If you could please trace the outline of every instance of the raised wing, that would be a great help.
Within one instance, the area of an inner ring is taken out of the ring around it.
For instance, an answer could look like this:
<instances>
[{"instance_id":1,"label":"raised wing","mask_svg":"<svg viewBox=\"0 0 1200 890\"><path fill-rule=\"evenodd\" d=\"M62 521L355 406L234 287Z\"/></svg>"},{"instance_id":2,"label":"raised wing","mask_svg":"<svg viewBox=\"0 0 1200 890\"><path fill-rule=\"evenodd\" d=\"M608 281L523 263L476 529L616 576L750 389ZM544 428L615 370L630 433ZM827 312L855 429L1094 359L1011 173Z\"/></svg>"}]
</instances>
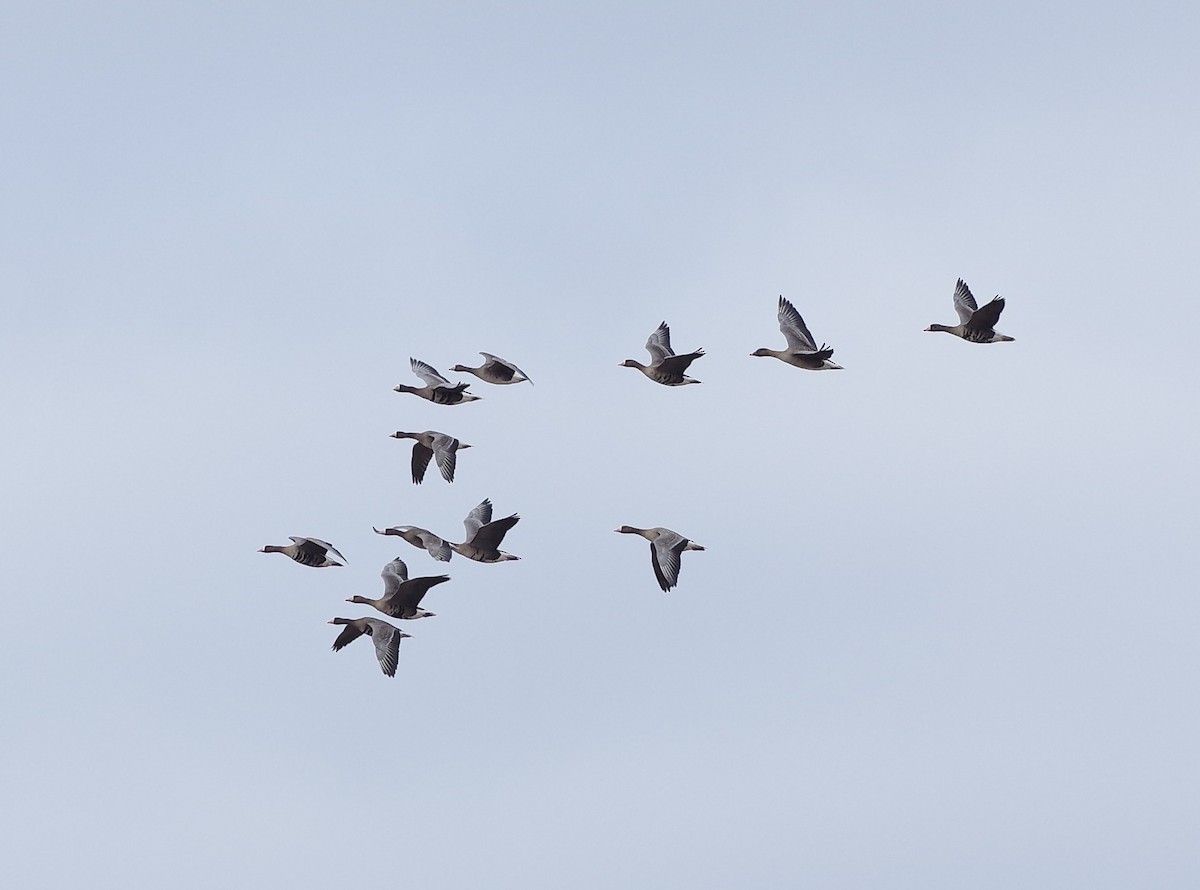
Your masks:
<instances>
[{"instance_id":1,"label":"raised wing","mask_svg":"<svg viewBox=\"0 0 1200 890\"><path fill-rule=\"evenodd\" d=\"M956 286L953 299L954 307L959 317L960 323L965 325L969 323L978 307L974 297L965 282L959 277ZM992 324L996 323L994 318Z\"/></svg>"},{"instance_id":2,"label":"raised wing","mask_svg":"<svg viewBox=\"0 0 1200 890\"><path fill-rule=\"evenodd\" d=\"M494 550L498 548L505 535L521 519L517 513L508 517L488 523L475 532L468 542L481 550Z\"/></svg>"},{"instance_id":3,"label":"raised wing","mask_svg":"<svg viewBox=\"0 0 1200 890\"><path fill-rule=\"evenodd\" d=\"M682 375L694 360L705 355L703 348L695 352L683 355L672 355L666 358L659 363L660 370L669 374L677 374Z\"/></svg>"},{"instance_id":4,"label":"raised wing","mask_svg":"<svg viewBox=\"0 0 1200 890\"><path fill-rule=\"evenodd\" d=\"M473 540L480 528L491 521L492 513L492 503L486 497L479 505L472 510L464 520L465 541L469 542Z\"/></svg>"},{"instance_id":5,"label":"raised wing","mask_svg":"<svg viewBox=\"0 0 1200 890\"><path fill-rule=\"evenodd\" d=\"M384 598L391 596L399 589L400 585L408 580L408 570L403 560L397 557L384 566L380 574L385 586L384 593Z\"/></svg>"},{"instance_id":6,"label":"raised wing","mask_svg":"<svg viewBox=\"0 0 1200 890\"><path fill-rule=\"evenodd\" d=\"M645 346L651 357L651 365L656 365L674 354L670 344L670 329L664 320L660 325L649 337Z\"/></svg>"},{"instance_id":7,"label":"raised wing","mask_svg":"<svg viewBox=\"0 0 1200 890\"><path fill-rule=\"evenodd\" d=\"M994 328L1005 306L1005 298L998 296L982 307L974 311L969 320L965 322L965 328L967 332L974 332L990 335L994 332Z\"/></svg>"},{"instance_id":8,"label":"raised wing","mask_svg":"<svg viewBox=\"0 0 1200 890\"><path fill-rule=\"evenodd\" d=\"M431 366L424 362L410 357L411 370L428 385L433 386L451 386L450 382L445 378Z\"/></svg>"},{"instance_id":9,"label":"raised wing","mask_svg":"<svg viewBox=\"0 0 1200 890\"><path fill-rule=\"evenodd\" d=\"M392 599L394 604L398 606L416 608L424 596L433 586L449 581L450 577L445 575L414 578L404 583Z\"/></svg>"},{"instance_id":10,"label":"raised wing","mask_svg":"<svg viewBox=\"0 0 1200 890\"><path fill-rule=\"evenodd\" d=\"M777 316L780 329L786 340L789 350L796 352L813 352L817 351L815 342L801 315L788 300L780 296Z\"/></svg>"}]
</instances>

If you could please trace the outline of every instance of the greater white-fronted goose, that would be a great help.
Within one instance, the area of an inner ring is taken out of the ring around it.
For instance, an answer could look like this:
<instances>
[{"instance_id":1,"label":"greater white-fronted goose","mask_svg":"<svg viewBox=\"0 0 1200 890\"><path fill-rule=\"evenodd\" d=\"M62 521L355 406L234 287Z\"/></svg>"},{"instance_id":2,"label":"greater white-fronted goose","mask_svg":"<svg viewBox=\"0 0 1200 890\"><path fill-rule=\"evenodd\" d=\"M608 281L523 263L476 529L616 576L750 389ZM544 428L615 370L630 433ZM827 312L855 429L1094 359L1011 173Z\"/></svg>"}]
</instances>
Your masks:
<instances>
[{"instance_id":1,"label":"greater white-fronted goose","mask_svg":"<svg viewBox=\"0 0 1200 890\"><path fill-rule=\"evenodd\" d=\"M633 359L626 360L618 366L636 368L654 382L668 386L675 386L702 382L684 375L692 361L706 354L702 348L685 355L676 355L670 344L670 329L664 320L646 342L645 347L650 354L651 362L648 366Z\"/></svg>"},{"instance_id":2,"label":"greater white-fronted goose","mask_svg":"<svg viewBox=\"0 0 1200 890\"><path fill-rule=\"evenodd\" d=\"M492 522L492 503L486 498L463 520L466 535L464 543L449 545L456 552L472 560L488 563L520 559L518 557L498 549L505 535L520 520L517 514Z\"/></svg>"},{"instance_id":3,"label":"greater white-fronted goose","mask_svg":"<svg viewBox=\"0 0 1200 890\"><path fill-rule=\"evenodd\" d=\"M417 388L400 384L392 388L397 392L413 394L438 404L453 405L480 399L478 396L465 392L469 384L464 383L452 384L431 366L424 362L410 357L412 371L425 382L426 386Z\"/></svg>"},{"instance_id":4,"label":"greater white-fronted goose","mask_svg":"<svg viewBox=\"0 0 1200 890\"><path fill-rule=\"evenodd\" d=\"M446 482L453 482L456 464L456 450L472 447L447 434L435 431L413 432L395 431L390 437L401 439L406 438L415 440L412 452L412 479L415 484L421 484L431 458L436 457L438 469Z\"/></svg>"},{"instance_id":5,"label":"greater white-fronted goose","mask_svg":"<svg viewBox=\"0 0 1200 890\"><path fill-rule=\"evenodd\" d=\"M300 564L311 567L320 567L343 566L347 560L333 546L324 541L309 537L288 536L293 543L285 546L269 545L260 548L258 552L269 553L283 553Z\"/></svg>"},{"instance_id":6,"label":"greater white-fronted goose","mask_svg":"<svg viewBox=\"0 0 1200 890\"><path fill-rule=\"evenodd\" d=\"M374 643L377 659L384 674L394 678L398 662L398 651L401 639L411 635L382 620L364 617L356 619L335 618L326 623L346 626L333 643L332 650L336 653L363 634L370 636Z\"/></svg>"},{"instance_id":7,"label":"greater white-fronted goose","mask_svg":"<svg viewBox=\"0 0 1200 890\"><path fill-rule=\"evenodd\" d=\"M514 384L527 381L533 385L533 381L517 366L497 356L484 352L479 352L485 360L484 364L477 369L460 364L453 365L451 371L469 373L486 382L499 385Z\"/></svg>"},{"instance_id":8,"label":"greater white-fronted goose","mask_svg":"<svg viewBox=\"0 0 1200 890\"><path fill-rule=\"evenodd\" d=\"M452 553L450 544L442 538L423 528L412 526L397 526L384 529L372 528L376 533L381 535L398 536L415 547L426 550L435 560L447 562L451 559Z\"/></svg>"},{"instance_id":9,"label":"greater white-fronted goose","mask_svg":"<svg viewBox=\"0 0 1200 890\"><path fill-rule=\"evenodd\" d=\"M997 332L994 328L1005 306L1005 299L998 295L980 309L966 283L961 278L957 280L953 303L961 323L954 326L931 324L925 331L948 332L969 342L980 343L1012 342L1014 338Z\"/></svg>"},{"instance_id":10,"label":"greater white-fronted goose","mask_svg":"<svg viewBox=\"0 0 1200 890\"><path fill-rule=\"evenodd\" d=\"M750 355L760 357L774 357L788 364L799 368L811 370L822 370L843 369L830 360L834 350L824 344L818 349L812 336L802 317L791 303L781 295L778 301L777 317L780 330L784 335L787 345L786 349L779 351L761 347Z\"/></svg>"},{"instance_id":11,"label":"greater white-fronted goose","mask_svg":"<svg viewBox=\"0 0 1200 890\"><path fill-rule=\"evenodd\" d=\"M681 566L680 553L689 550L706 550L703 546L696 544L673 530L662 527L657 527L645 529L624 525L614 531L619 533L640 535L650 541L652 564L657 579L662 591L666 592L676 586Z\"/></svg>"},{"instance_id":12,"label":"greater white-fronted goose","mask_svg":"<svg viewBox=\"0 0 1200 890\"><path fill-rule=\"evenodd\" d=\"M406 564L398 557L385 565L381 573L385 588L383 597L376 599L371 599L356 595L346 600L351 603L366 604L391 617L399 619L417 619L427 617L432 617L436 614L418 607L423 597L433 586L451 580L447 575L420 577L409 580Z\"/></svg>"}]
</instances>

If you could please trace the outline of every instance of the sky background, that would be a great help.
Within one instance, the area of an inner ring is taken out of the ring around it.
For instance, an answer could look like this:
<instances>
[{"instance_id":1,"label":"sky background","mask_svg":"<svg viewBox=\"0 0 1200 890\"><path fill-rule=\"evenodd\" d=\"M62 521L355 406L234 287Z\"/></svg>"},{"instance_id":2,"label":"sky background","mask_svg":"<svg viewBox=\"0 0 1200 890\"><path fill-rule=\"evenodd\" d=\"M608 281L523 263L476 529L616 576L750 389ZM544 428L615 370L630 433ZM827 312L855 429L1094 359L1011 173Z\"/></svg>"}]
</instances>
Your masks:
<instances>
[{"instance_id":1,"label":"sky background","mask_svg":"<svg viewBox=\"0 0 1200 890\"><path fill-rule=\"evenodd\" d=\"M0 9L3 307L0 347L6 614L0 629L0 871L20 887L313 886L380 880L425 888L791 887L948 888L1195 886L1200 880L1200 750L1195 261L1200 220L1199 9L1173 3L10 3ZM334 656L332 617L374 614L343 599L380 594L379 569L399 554L415 575L451 574L424 602L438 617L408 624L396 678L384 678L365 639ZM414 523L459 541L462 517L484 497L523 518L503 543L521 562L441 564L370 527ZM394 393L413 355L445 370L486 350L515 361L537 385L471 387L484 401L448 408ZM783 343L774 314L783 293L847 370L816 375L748 354ZM689 372L704 384L669 390L619 366L665 318L677 350L707 349ZM1008 344L982 347L922 329L957 322L950 298L961 275L981 302L1003 293ZM469 442L454 482L409 483L409 444L387 438L393 430L442 430ZM643 540L612 534L619 524L672 527L708 548L685 556L678 589L658 591ZM256 550L294 534L333 541L350 565L316 571Z\"/></svg>"}]
</instances>

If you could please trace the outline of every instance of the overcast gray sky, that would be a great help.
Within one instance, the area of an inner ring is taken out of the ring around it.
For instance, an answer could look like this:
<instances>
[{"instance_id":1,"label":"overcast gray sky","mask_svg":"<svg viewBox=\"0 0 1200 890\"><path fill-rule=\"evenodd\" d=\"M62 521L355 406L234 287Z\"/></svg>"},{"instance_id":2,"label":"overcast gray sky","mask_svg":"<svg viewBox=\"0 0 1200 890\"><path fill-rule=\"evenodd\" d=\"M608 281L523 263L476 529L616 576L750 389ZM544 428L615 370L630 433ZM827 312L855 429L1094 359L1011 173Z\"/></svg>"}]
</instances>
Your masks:
<instances>
[{"instance_id":1,"label":"overcast gray sky","mask_svg":"<svg viewBox=\"0 0 1200 890\"><path fill-rule=\"evenodd\" d=\"M380 880L425 888L777 887L950 888L1193 886L1200 882L1196 418L1196 248L1200 223L1198 9L1175 3L117 3L9 3L0 15L3 146L2 490L7 615L0 644L0 866L21 887L314 886ZM379 595L379 568L399 554L414 575L451 574L424 602L438 617L409 624L395 679L382 676L365 639L333 655L331 617L374 614L343 599ZM414 523L459 540L462 517L484 497L524 518L504 541L521 562L441 564L370 527ZM515 360L537 386L471 387L485 400L449 409L392 392L414 355L444 370L485 350ZM748 354L782 344L774 314L784 293L847 370L817 375ZM960 275L982 301L1003 293L1008 344L978 347L922 328L956 321L950 298ZM704 384L668 390L619 365L666 318L678 350L707 349L689 372ZM409 445L386 437L394 430L442 430L469 442L454 484L408 482ZM678 589L659 593L644 541L611 533L619 524L671 526L708 548L685 556ZM294 534L332 540L350 565L315 571L255 549Z\"/></svg>"}]
</instances>

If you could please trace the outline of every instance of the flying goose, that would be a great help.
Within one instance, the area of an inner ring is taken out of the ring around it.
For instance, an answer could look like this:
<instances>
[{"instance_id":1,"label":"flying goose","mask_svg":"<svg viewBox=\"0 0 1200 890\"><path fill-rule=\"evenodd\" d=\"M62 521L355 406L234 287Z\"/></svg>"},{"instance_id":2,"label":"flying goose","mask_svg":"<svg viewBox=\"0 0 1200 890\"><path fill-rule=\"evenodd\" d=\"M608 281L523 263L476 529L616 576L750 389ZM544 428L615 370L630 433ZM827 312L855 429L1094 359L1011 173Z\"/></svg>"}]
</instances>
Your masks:
<instances>
[{"instance_id":1,"label":"flying goose","mask_svg":"<svg viewBox=\"0 0 1200 890\"><path fill-rule=\"evenodd\" d=\"M413 432L396 431L390 436L399 439L407 438L416 440L413 445L411 466L413 484L421 484L431 458L436 457L438 468L446 482L453 482L456 463L456 450L472 447L447 434L435 431Z\"/></svg>"},{"instance_id":2,"label":"flying goose","mask_svg":"<svg viewBox=\"0 0 1200 890\"><path fill-rule=\"evenodd\" d=\"M383 673L387 676L394 677L398 661L398 651L401 639L411 635L382 620L370 618L349 619L338 617L326 623L338 625L345 625L345 629L338 635L331 648L335 652L339 651L364 633L371 637L375 645L376 655Z\"/></svg>"},{"instance_id":3,"label":"flying goose","mask_svg":"<svg viewBox=\"0 0 1200 890\"><path fill-rule=\"evenodd\" d=\"M412 526L395 526L383 530L373 528L376 534L398 536L415 547L425 549L435 560L447 562L451 559L452 553L450 544L442 538L423 528Z\"/></svg>"},{"instance_id":4,"label":"flying goose","mask_svg":"<svg viewBox=\"0 0 1200 890\"><path fill-rule=\"evenodd\" d=\"M657 527L645 529L624 525L614 530L619 533L640 535L650 541L650 547L654 571L660 587L664 593L676 586L681 566L680 553L689 550L703 551L704 547L693 542L674 531L663 527Z\"/></svg>"},{"instance_id":5,"label":"flying goose","mask_svg":"<svg viewBox=\"0 0 1200 890\"><path fill-rule=\"evenodd\" d=\"M285 546L267 545L258 550L263 553L283 553L302 565L314 567L344 566L346 558L330 544L315 538L288 536L293 543ZM337 559L331 558L330 554Z\"/></svg>"},{"instance_id":6,"label":"flying goose","mask_svg":"<svg viewBox=\"0 0 1200 890\"><path fill-rule=\"evenodd\" d=\"M520 559L518 557L499 550L498 548L506 533L518 522L520 518L517 514L492 522L492 503L486 498L463 519L466 536L463 544L449 544L455 552L472 560L488 563Z\"/></svg>"},{"instance_id":7,"label":"flying goose","mask_svg":"<svg viewBox=\"0 0 1200 890\"><path fill-rule=\"evenodd\" d=\"M953 326L931 324L925 331L937 331L950 333L970 342L981 343L990 343L1014 341L1013 337L998 333L994 328L1005 306L1005 299L998 295L980 309L966 283L959 277L953 299L954 307L960 319L960 324Z\"/></svg>"},{"instance_id":8,"label":"flying goose","mask_svg":"<svg viewBox=\"0 0 1200 890\"><path fill-rule=\"evenodd\" d=\"M791 303L781 295L779 299L777 316L780 330L784 336L787 343L787 349L779 351L761 347L750 355L760 357L774 357L786 363L799 368L813 370L843 369L829 360L835 351L824 344L818 350L812 336L802 317Z\"/></svg>"},{"instance_id":9,"label":"flying goose","mask_svg":"<svg viewBox=\"0 0 1200 890\"><path fill-rule=\"evenodd\" d=\"M645 347L650 355L651 361L650 365L644 365L634 359L626 359L619 366L636 368L654 382L668 386L675 386L702 382L684 375L692 361L706 354L702 348L686 355L676 355L670 344L670 329L664 320L647 340Z\"/></svg>"},{"instance_id":10,"label":"flying goose","mask_svg":"<svg viewBox=\"0 0 1200 890\"><path fill-rule=\"evenodd\" d=\"M371 599L356 595L346 600L351 603L366 604L391 617L401 619L417 619L427 617L434 617L435 613L418 608L420 601L431 587L450 580L449 576L444 575L414 578L409 581L407 567L401 558L397 557L385 565L380 575L385 585L384 595L378 599Z\"/></svg>"},{"instance_id":11,"label":"flying goose","mask_svg":"<svg viewBox=\"0 0 1200 890\"><path fill-rule=\"evenodd\" d=\"M513 384L528 381L533 385L533 381L514 364L496 356L485 352L479 352L485 360L484 364L478 368L473 368L458 364L452 366L451 371L470 373L486 382L499 385Z\"/></svg>"},{"instance_id":12,"label":"flying goose","mask_svg":"<svg viewBox=\"0 0 1200 890\"><path fill-rule=\"evenodd\" d=\"M476 400L480 397L464 392L470 384L462 383L453 385L430 365L414 358L409 358L413 372L425 382L426 386L418 388L400 384L392 388L397 392L410 393L435 403L450 405Z\"/></svg>"}]
</instances>

